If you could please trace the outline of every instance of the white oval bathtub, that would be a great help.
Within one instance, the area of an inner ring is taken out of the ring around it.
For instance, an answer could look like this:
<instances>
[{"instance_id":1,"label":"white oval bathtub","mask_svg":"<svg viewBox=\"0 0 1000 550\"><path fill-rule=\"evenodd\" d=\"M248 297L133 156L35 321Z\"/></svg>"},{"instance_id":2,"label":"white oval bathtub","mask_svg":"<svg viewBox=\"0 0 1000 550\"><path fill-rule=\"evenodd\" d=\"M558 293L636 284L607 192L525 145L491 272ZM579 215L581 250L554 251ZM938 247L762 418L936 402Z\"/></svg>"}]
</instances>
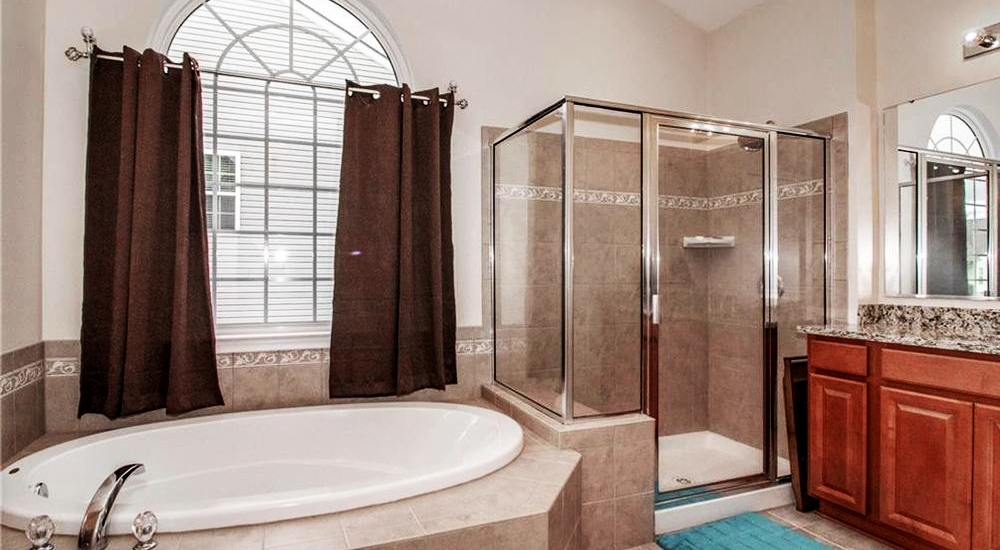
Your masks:
<instances>
[{"instance_id":1,"label":"white oval bathtub","mask_svg":"<svg viewBox=\"0 0 1000 550\"><path fill-rule=\"evenodd\" d=\"M162 532L176 532L262 523L336 512L402 499L467 482L505 466L521 452L523 435L519 424L502 414L475 406L422 403L388 403L384 404L338 405L230 414L126 428L82 438L46 449L16 462L2 472L2 524L21 530L32 516L47 514L54 520L58 534L77 534L86 507L101 481L120 465L143 462L146 472L128 479L114 506L110 524L111 534L127 534L135 514L150 509L158 516ZM36 496L31 487L45 482L50 497Z\"/></svg>"}]
</instances>

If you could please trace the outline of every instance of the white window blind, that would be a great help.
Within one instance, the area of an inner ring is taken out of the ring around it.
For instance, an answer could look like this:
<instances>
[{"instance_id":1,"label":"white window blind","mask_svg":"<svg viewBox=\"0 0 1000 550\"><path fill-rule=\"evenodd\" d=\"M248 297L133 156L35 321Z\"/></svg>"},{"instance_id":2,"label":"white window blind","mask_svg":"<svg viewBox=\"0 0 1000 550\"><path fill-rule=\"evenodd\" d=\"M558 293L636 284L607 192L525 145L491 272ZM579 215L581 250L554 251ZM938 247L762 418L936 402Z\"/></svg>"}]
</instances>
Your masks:
<instances>
[{"instance_id":1,"label":"white window blind","mask_svg":"<svg viewBox=\"0 0 1000 550\"><path fill-rule=\"evenodd\" d=\"M202 71L206 188L212 292L217 325L247 325L329 323L332 305L333 251L338 201L343 122L343 87L347 78L364 84L397 83L395 72L380 41L362 21L333 0L207 0L187 18L174 37L167 55L177 60L186 51L197 60Z\"/></svg>"}]
</instances>

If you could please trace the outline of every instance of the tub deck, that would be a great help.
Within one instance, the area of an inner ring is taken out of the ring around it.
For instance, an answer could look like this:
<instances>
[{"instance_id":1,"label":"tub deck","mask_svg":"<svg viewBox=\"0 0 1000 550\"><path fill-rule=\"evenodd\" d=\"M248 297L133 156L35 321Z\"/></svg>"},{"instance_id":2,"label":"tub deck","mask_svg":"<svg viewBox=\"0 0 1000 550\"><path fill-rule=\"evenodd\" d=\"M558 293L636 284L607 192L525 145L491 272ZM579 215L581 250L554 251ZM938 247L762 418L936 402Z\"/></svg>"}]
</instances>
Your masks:
<instances>
[{"instance_id":1,"label":"tub deck","mask_svg":"<svg viewBox=\"0 0 1000 550\"><path fill-rule=\"evenodd\" d=\"M164 534L157 537L160 550L350 550L356 549L401 550L441 550L473 548L487 550L564 550L580 548L581 472L580 453L557 449L525 430L523 451L513 462L487 476L447 489L398 501L334 514L242 527ZM47 447L88 434L46 435L29 447L13 460ZM3 527L0 547L16 549L27 546L22 533ZM110 550L130 550L136 541L130 536L112 537ZM59 549L76 548L75 537L59 536L53 541ZM467 404L496 410L481 399Z\"/></svg>"}]
</instances>

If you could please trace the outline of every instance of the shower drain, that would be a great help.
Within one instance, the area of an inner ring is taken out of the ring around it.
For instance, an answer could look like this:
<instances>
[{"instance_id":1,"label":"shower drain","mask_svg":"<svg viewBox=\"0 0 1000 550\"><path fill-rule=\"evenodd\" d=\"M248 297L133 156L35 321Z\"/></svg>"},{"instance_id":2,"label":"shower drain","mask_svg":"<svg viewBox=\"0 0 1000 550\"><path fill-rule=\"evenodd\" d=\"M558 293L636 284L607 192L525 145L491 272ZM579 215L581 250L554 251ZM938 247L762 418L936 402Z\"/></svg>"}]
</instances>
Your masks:
<instances>
[{"instance_id":1,"label":"shower drain","mask_svg":"<svg viewBox=\"0 0 1000 550\"><path fill-rule=\"evenodd\" d=\"M683 485L688 485L692 483L690 479L682 477L675 477L674 480L677 483Z\"/></svg>"}]
</instances>

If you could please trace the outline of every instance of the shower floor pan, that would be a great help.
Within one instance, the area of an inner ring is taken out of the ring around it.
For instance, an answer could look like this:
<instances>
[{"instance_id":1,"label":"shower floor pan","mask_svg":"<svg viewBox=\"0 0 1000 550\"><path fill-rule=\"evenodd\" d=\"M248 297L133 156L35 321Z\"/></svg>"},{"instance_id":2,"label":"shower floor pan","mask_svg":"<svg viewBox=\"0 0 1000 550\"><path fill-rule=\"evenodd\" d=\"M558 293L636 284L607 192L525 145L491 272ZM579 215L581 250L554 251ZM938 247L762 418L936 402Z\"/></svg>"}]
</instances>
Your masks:
<instances>
[{"instance_id":1,"label":"shower floor pan","mask_svg":"<svg viewBox=\"0 0 1000 550\"><path fill-rule=\"evenodd\" d=\"M658 475L659 492L667 492L762 473L763 455L761 450L708 430L668 436L658 437L659 452ZM790 474L790 466L787 459L779 458L778 476Z\"/></svg>"}]
</instances>

